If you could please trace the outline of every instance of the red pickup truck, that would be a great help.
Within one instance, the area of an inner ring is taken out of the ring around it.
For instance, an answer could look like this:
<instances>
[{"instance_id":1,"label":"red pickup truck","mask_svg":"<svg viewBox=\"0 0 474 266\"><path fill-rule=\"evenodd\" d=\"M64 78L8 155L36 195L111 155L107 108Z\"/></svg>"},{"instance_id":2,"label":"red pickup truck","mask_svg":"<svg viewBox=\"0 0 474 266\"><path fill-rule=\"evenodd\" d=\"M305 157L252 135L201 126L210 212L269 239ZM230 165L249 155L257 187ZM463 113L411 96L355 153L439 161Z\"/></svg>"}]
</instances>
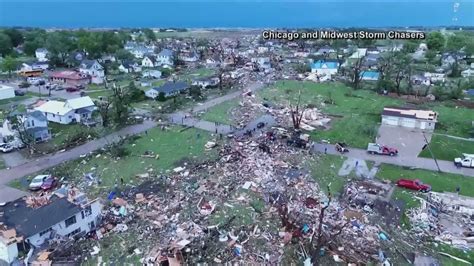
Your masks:
<instances>
[{"instance_id":1,"label":"red pickup truck","mask_svg":"<svg viewBox=\"0 0 474 266\"><path fill-rule=\"evenodd\" d=\"M427 184L423 184L420 180L416 179L417 180L404 179L400 179L396 182L397 186L409 189L423 192L427 192L431 191L431 186Z\"/></svg>"}]
</instances>

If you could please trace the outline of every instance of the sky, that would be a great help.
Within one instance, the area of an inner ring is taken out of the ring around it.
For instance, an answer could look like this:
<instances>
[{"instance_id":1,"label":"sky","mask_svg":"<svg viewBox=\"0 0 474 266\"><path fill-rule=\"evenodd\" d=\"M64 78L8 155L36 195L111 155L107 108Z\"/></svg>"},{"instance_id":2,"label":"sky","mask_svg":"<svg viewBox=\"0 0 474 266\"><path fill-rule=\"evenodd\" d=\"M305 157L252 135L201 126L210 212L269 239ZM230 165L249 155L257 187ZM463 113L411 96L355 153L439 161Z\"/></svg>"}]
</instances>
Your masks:
<instances>
[{"instance_id":1,"label":"sky","mask_svg":"<svg viewBox=\"0 0 474 266\"><path fill-rule=\"evenodd\" d=\"M215 27L230 28L240 27L244 28L281 27L360 27L419 26L450 26L455 25L474 26L474 0L464 1L459 1L459 8L454 12L454 1L442 0L402 0L398 1L388 0L351 0L347 1L337 0L318 1L314 0L285 1L281 0L264 0L260 1L228 0L221 1L215 0L200 1L196 0L177 0L173 1L145 0L134 1L128 0L87 0L83 1L73 0L0 0L0 26L58 27L63 28L92 27L174 27L211 28ZM452 20L457 17L457 21Z\"/></svg>"}]
</instances>

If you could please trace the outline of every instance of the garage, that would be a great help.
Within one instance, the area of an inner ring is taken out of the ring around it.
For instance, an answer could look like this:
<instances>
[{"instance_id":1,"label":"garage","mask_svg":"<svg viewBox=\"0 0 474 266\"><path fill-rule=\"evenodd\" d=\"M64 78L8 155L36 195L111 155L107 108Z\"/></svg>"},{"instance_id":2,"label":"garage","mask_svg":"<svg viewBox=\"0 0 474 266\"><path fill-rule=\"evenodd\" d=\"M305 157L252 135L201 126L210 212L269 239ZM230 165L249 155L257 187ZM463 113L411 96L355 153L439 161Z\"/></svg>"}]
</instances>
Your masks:
<instances>
[{"instance_id":1,"label":"garage","mask_svg":"<svg viewBox=\"0 0 474 266\"><path fill-rule=\"evenodd\" d=\"M438 113L430 110L415 109L403 107L385 107L382 116L382 125L393 126L398 126L410 129L420 129L426 131L433 131L437 122Z\"/></svg>"},{"instance_id":2,"label":"garage","mask_svg":"<svg viewBox=\"0 0 474 266\"><path fill-rule=\"evenodd\" d=\"M404 118L402 118L401 126L409 128L415 128L416 126L416 120L412 119Z\"/></svg>"},{"instance_id":3,"label":"garage","mask_svg":"<svg viewBox=\"0 0 474 266\"><path fill-rule=\"evenodd\" d=\"M14 88L10 86L0 85L0 100L5 99L7 99L15 97Z\"/></svg>"},{"instance_id":4,"label":"garage","mask_svg":"<svg viewBox=\"0 0 474 266\"><path fill-rule=\"evenodd\" d=\"M387 116L383 116L382 119L382 124L394 126L398 126L399 124L399 118L395 117Z\"/></svg>"}]
</instances>

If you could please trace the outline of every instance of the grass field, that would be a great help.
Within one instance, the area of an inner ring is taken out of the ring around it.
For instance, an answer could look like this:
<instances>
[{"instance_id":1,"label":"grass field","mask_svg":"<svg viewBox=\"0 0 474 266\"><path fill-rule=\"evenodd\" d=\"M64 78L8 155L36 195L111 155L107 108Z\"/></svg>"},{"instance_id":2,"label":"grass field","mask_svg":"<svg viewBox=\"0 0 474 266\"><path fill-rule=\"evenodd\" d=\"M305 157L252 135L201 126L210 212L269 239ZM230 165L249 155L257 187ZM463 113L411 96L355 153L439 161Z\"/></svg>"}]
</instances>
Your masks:
<instances>
[{"instance_id":1,"label":"grass field","mask_svg":"<svg viewBox=\"0 0 474 266\"><path fill-rule=\"evenodd\" d=\"M326 154L308 161L308 166L311 171L312 177L317 181L321 188L327 193L328 184L332 193L337 194L342 193L344 185L347 181L348 177L342 177L338 176L338 172L342 165L345 160L345 157L334 155Z\"/></svg>"},{"instance_id":2,"label":"grass field","mask_svg":"<svg viewBox=\"0 0 474 266\"><path fill-rule=\"evenodd\" d=\"M438 104L438 105L432 107L433 110L439 113L438 119L438 123L436 125L435 132L438 133L447 134L462 137L471 137L469 132L472 128L472 121L474 121L474 110L466 108L456 108Z\"/></svg>"},{"instance_id":3,"label":"grass field","mask_svg":"<svg viewBox=\"0 0 474 266\"><path fill-rule=\"evenodd\" d=\"M400 105L404 102L395 99L382 96L370 91L364 90L353 91L352 89L340 83L319 83L291 81L279 81L274 87L263 90L259 92L260 97L272 102L287 104L289 100L296 104L300 90L301 92L301 102L305 104L311 104L322 109L324 113L332 115L331 129L326 131L319 130L312 132L312 136L318 140L323 139L333 142L340 141L345 142L354 147L365 148L368 142L372 142L375 136L381 119L380 115L384 106L391 105Z\"/></svg>"},{"instance_id":4,"label":"grass field","mask_svg":"<svg viewBox=\"0 0 474 266\"><path fill-rule=\"evenodd\" d=\"M90 91L86 91L86 95L93 99L98 99L100 97L108 97L112 95L112 90L101 89L103 90Z\"/></svg>"},{"instance_id":5,"label":"grass field","mask_svg":"<svg viewBox=\"0 0 474 266\"><path fill-rule=\"evenodd\" d=\"M440 192L455 192L457 186L461 187L460 194L462 195L474 197L474 178L448 173L440 173L432 171L416 169L418 170L412 170L401 167L384 164L380 167L377 177L380 179L390 180L394 182L401 178L414 179L418 179L425 183L430 184L433 191Z\"/></svg>"},{"instance_id":6,"label":"grass field","mask_svg":"<svg viewBox=\"0 0 474 266\"><path fill-rule=\"evenodd\" d=\"M434 155L437 159L451 161L455 158L462 156L462 153L474 154L474 141L470 141L451 138L446 136L438 135L433 135L430 144L431 149ZM422 151L419 155L419 157L432 158L428 148Z\"/></svg>"},{"instance_id":7,"label":"grass field","mask_svg":"<svg viewBox=\"0 0 474 266\"><path fill-rule=\"evenodd\" d=\"M43 172L60 173L65 176L72 179L80 179L85 173L94 172L102 179L102 188L108 188L113 187L117 179L123 178L127 182L134 182L139 179L134 178L136 174L146 173L148 168L152 168L157 172L165 173L166 171L178 166L182 166L185 161L202 161L209 158L213 158L216 154L214 150L210 151L205 151L204 146L210 137L210 133L192 128L187 130L181 131L182 127L173 127L165 132L158 128L153 128L132 143L127 143L123 145L130 154L120 159L112 158L106 153L102 153L98 156L75 160ZM159 159L153 158L141 157L147 151L151 151L159 155ZM11 184L19 183L16 181Z\"/></svg>"},{"instance_id":8,"label":"grass field","mask_svg":"<svg viewBox=\"0 0 474 266\"><path fill-rule=\"evenodd\" d=\"M237 107L239 103L239 99L234 99L219 104L214 106L213 107L208 109L201 117L201 119L212 122L216 122L224 124L232 124L233 122L231 118L230 112L231 112L233 108Z\"/></svg>"}]
</instances>

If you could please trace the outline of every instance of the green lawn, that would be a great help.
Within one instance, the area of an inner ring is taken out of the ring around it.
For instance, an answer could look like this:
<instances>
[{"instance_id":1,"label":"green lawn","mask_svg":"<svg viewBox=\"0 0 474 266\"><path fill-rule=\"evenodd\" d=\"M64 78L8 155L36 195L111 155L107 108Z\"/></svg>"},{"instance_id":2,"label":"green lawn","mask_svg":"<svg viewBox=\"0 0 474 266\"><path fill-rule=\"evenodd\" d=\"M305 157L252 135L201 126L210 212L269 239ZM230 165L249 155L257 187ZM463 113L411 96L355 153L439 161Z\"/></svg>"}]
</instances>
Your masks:
<instances>
[{"instance_id":1,"label":"green lawn","mask_svg":"<svg viewBox=\"0 0 474 266\"><path fill-rule=\"evenodd\" d=\"M239 104L240 99L234 99L219 104L214 106L213 107L208 109L201 117L204 120L212 122L216 122L224 124L231 124L233 123L230 112L231 112L233 108L237 107Z\"/></svg>"},{"instance_id":2,"label":"green lawn","mask_svg":"<svg viewBox=\"0 0 474 266\"><path fill-rule=\"evenodd\" d=\"M96 91L86 91L86 95L92 98L93 99L98 99L100 97L108 97L112 95L112 90L100 90Z\"/></svg>"},{"instance_id":3,"label":"green lawn","mask_svg":"<svg viewBox=\"0 0 474 266\"><path fill-rule=\"evenodd\" d=\"M430 144L431 149L434 155L437 159L451 161L457 157L461 157L463 152L464 153L474 154L474 141L461 140L448 137L440 135L433 135ZM428 148L424 149L419 155L421 157L432 158L431 154Z\"/></svg>"},{"instance_id":4,"label":"green lawn","mask_svg":"<svg viewBox=\"0 0 474 266\"><path fill-rule=\"evenodd\" d=\"M308 161L308 166L311 172L312 177L316 180L322 189L327 192L328 184L332 193L337 194L342 193L344 185L347 181L348 177L342 177L338 176L338 172L346 158L341 156L333 155L326 154Z\"/></svg>"},{"instance_id":5,"label":"green lawn","mask_svg":"<svg viewBox=\"0 0 474 266\"><path fill-rule=\"evenodd\" d=\"M462 137L471 137L469 132L472 128L472 121L474 121L474 111L471 109L459 107L459 108L450 107L445 105L432 106L433 110L439 113L438 122L436 126L435 132L440 133L452 135Z\"/></svg>"},{"instance_id":6,"label":"green lawn","mask_svg":"<svg viewBox=\"0 0 474 266\"><path fill-rule=\"evenodd\" d=\"M116 180L122 177L126 182L138 180L133 177L137 174L147 173L147 169L152 168L157 172L163 172L178 166L183 166L183 163L178 163L178 161L183 160L187 161L192 160L201 161L208 158L214 158L215 150L205 151L204 145L210 139L210 134L204 131L192 128L187 130L181 131L182 127L173 127L169 130L163 131L159 128L155 128L148 130L148 134L141 137L130 143L125 144L126 150L130 152L126 157L116 160L108 155L108 153L102 153L98 156L93 156L88 158L70 162L65 165L59 166L55 171L67 172L70 178L81 178L84 173L94 172L101 177L103 186L108 187L113 186ZM159 159L154 158L142 157L145 151L151 151L159 155Z\"/></svg>"},{"instance_id":7,"label":"green lawn","mask_svg":"<svg viewBox=\"0 0 474 266\"><path fill-rule=\"evenodd\" d=\"M39 146L48 151L49 149L49 152L59 150L65 148L69 141L73 139L77 136L83 134L94 136L98 134L96 131L99 128L88 128L83 125L79 124L74 124L66 125L55 123L49 123L48 126L51 131L53 135L52 139L45 143Z\"/></svg>"},{"instance_id":8,"label":"green lawn","mask_svg":"<svg viewBox=\"0 0 474 266\"><path fill-rule=\"evenodd\" d=\"M381 118L380 114L385 106L390 105L402 105L403 101L379 95L373 92L365 90L354 91L350 88L340 83L320 83L289 81L280 81L273 87L260 91L259 94L262 99L272 102L287 104L289 99L292 103L296 103L300 90L301 92L301 102L305 104L311 104L323 110L326 114L333 115L331 123L331 129L326 131L317 130L311 133L316 140L323 139L333 142L340 141L345 142L354 147L365 148L368 142L372 142L376 135Z\"/></svg>"},{"instance_id":9,"label":"green lawn","mask_svg":"<svg viewBox=\"0 0 474 266\"><path fill-rule=\"evenodd\" d=\"M3 159L3 158L0 157L0 169L5 169L6 167L6 165Z\"/></svg>"},{"instance_id":10,"label":"green lawn","mask_svg":"<svg viewBox=\"0 0 474 266\"><path fill-rule=\"evenodd\" d=\"M34 96L38 96L36 95L38 94L28 93L23 96L15 96L14 98L4 99L0 100L0 106L9 104L14 103L30 98Z\"/></svg>"},{"instance_id":11,"label":"green lawn","mask_svg":"<svg viewBox=\"0 0 474 266\"><path fill-rule=\"evenodd\" d=\"M467 196L474 196L474 179L471 177L467 177L459 175L447 173L440 173L433 171L423 170L419 169L413 170L391 165L383 164L380 168L377 177L380 179L386 179L395 182L401 178L414 179L418 179L425 183L432 185L432 190L438 192L455 192L457 186L461 187L460 194Z\"/></svg>"}]
</instances>

